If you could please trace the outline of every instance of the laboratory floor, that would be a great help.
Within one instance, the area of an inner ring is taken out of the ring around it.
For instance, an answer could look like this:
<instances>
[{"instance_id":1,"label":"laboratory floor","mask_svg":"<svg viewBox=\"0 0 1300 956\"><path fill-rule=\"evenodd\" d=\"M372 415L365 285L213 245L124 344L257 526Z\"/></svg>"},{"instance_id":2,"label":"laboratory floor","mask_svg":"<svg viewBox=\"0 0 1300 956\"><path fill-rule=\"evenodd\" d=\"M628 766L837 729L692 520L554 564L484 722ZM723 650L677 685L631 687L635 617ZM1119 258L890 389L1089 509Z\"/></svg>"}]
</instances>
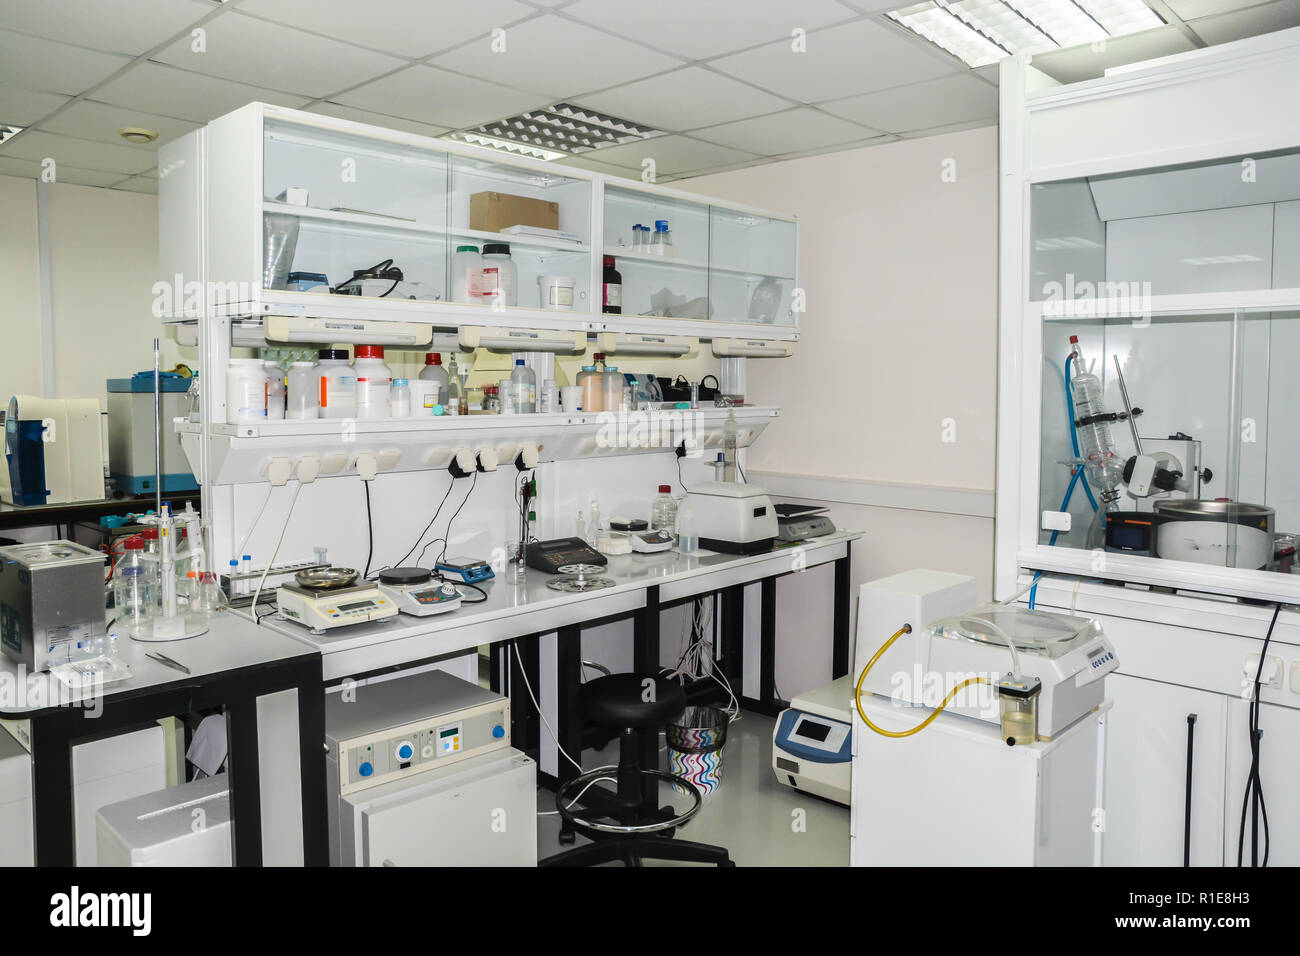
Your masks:
<instances>
[{"instance_id":1,"label":"laboratory floor","mask_svg":"<svg viewBox=\"0 0 1300 956\"><path fill-rule=\"evenodd\" d=\"M849 855L849 809L778 784L771 768L773 719L746 712L740 721L732 724L724 747L722 785L705 802L699 814L679 833L683 839L726 847L737 866L847 866ZM558 840L559 819L553 812L538 818L539 860L562 850ZM590 769L617 762L617 742L601 750L585 750L581 762ZM685 799L664 786L660 803L684 808ZM554 795L548 790L538 789L538 810L554 810ZM645 866L694 865L645 860ZM588 841L580 834L578 845ZM668 758L661 752L664 767Z\"/></svg>"}]
</instances>

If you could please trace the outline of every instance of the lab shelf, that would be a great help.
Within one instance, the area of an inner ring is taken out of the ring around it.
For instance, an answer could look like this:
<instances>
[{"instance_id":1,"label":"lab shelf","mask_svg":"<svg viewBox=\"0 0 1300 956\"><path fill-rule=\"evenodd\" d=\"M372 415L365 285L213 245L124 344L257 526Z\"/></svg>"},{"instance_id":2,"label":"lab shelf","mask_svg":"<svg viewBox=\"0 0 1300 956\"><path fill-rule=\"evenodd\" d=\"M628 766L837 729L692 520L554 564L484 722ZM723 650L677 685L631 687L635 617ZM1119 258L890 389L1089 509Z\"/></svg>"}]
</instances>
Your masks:
<instances>
[{"instance_id":1,"label":"lab shelf","mask_svg":"<svg viewBox=\"0 0 1300 956\"><path fill-rule=\"evenodd\" d=\"M795 277L789 272L764 272L741 266L733 266L721 263L648 253L637 252L629 247L613 246L606 246L603 254L640 264L669 268L676 268L727 273L754 279L769 278L791 280Z\"/></svg>"},{"instance_id":2,"label":"lab shelf","mask_svg":"<svg viewBox=\"0 0 1300 956\"><path fill-rule=\"evenodd\" d=\"M1283 288L1217 292L1158 295L1136 299L1123 295L1113 298L1079 298L1072 300L1052 300L1026 303L1026 315L1046 321L1061 321L1141 318L1146 316L1213 315L1231 314L1237 312L1253 314L1300 311L1300 288Z\"/></svg>"}]
</instances>

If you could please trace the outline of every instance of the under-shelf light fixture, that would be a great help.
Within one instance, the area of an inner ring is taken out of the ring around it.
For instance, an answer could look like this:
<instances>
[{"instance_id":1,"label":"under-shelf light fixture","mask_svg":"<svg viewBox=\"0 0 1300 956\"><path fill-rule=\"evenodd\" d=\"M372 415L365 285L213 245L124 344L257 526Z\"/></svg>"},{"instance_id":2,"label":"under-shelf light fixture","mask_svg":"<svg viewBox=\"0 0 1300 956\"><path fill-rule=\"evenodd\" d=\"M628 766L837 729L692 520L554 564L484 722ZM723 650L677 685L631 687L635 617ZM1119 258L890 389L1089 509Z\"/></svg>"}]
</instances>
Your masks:
<instances>
[{"instance_id":1,"label":"under-shelf light fixture","mask_svg":"<svg viewBox=\"0 0 1300 956\"><path fill-rule=\"evenodd\" d=\"M993 64L1008 56L1021 53L1041 53L1110 39L1164 26L1164 21L1142 0L929 0L886 13L887 18L964 61L973 68Z\"/></svg>"}]
</instances>

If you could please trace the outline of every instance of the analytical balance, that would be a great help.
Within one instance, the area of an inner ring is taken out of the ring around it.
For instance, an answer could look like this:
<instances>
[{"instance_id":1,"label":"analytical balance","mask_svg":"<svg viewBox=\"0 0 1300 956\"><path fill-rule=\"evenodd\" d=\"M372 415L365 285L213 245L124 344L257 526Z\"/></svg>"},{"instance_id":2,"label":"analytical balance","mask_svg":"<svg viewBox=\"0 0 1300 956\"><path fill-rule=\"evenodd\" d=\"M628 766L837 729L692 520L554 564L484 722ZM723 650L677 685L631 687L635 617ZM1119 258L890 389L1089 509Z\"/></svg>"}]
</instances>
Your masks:
<instances>
[{"instance_id":1,"label":"analytical balance","mask_svg":"<svg viewBox=\"0 0 1300 956\"><path fill-rule=\"evenodd\" d=\"M281 586L277 591L277 607L283 616L317 631L396 616L399 612L397 604L383 593L376 584L364 581L357 583L358 574L354 569L326 568L317 570L300 572L295 576L295 583Z\"/></svg>"},{"instance_id":2,"label":"analytical balance","mask_svg":"<svg viewBox=\"0 0 1300 956\"><path fill-rule=\"evenodd\" d=\"M418 567L387 568L379 573L379 590L396 605L400 613L416 616L428 616L450 612L460 607L464 595L452 584L435 582L432 572Z\"/></svg>"}]
</instances>

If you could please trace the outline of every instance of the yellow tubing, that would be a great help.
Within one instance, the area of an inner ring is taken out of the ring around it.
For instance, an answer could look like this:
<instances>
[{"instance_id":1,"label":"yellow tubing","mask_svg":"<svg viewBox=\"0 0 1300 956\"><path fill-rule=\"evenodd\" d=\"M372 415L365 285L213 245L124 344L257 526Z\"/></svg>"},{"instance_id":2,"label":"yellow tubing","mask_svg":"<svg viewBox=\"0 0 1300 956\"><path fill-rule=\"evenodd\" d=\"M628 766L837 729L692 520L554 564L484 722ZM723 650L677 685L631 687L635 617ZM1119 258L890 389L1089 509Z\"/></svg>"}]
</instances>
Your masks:
<instances>
[{"instance_id":1,"label":"yellow tubing","mask_svg":"<svg viewBox=\"0 0 1300 956\"><path fill-rule=\"evenodd\" d=\"M862 707L861 700L862 688L866 675L879 659L898 638L912 630L910 624L905 624L882 645L863 669L856 683L854 700L859 716L870 729L883 736L894 738L908 737L921 731L936 719L962 689L972 684L989 683L988 679L983 677L969 678L954 686L939 706L924 720L916 726L904 731L894 731L886 730L874 724L867 716Z\"/></svg>"}]
</instances>

